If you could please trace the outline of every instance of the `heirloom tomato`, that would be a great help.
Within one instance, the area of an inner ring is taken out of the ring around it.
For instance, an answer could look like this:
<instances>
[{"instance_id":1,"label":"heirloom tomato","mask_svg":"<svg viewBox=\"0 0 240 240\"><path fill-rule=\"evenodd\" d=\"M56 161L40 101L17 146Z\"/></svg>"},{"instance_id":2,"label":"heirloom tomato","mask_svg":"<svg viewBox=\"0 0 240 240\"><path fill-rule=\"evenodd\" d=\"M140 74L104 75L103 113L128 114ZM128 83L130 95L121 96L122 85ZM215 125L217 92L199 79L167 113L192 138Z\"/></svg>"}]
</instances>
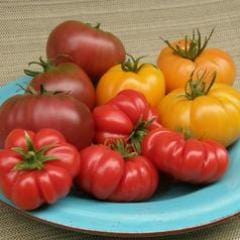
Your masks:
<instances>
[{"instance_id":1,"label":"heirloom tomato","mask_svg":"<svg viewBox=\"0 0 240 240\"><path fill-rule=\"evenodd\" d=\"M142 58L135 59L129 55L129 59L124 63L117 65L113 67L104 74L100 80L97 86L96 92L97 98L97 104L101 105L107 102L114 97L123 90L127 89L131 89L140 92L144 95L151 106L156 106L164 95L165 93L165 84L164 77L161 71L156 67L151 64L139 64L139 60Z\"/></svg>"},{"instance_id":2,"label":"heirloom tomato","mask_svg":"<svg viewBox=\"0 0 240 240\"><path fill-rule=\"evenodd\" d=\"M184 87L190 76L193 71L206 70L209 72L217 72L216 82L229 84L230 85L234 82L236 75L236 67L233 60L228 53L216 48L206 48L209 40L213 34L213 30L207 38L206 36L204 42L199 31L198 29L196 33L194 30L192 38L185 37L185 39L175 42L171 43L165 39L164 41L168 46L162 50L158 58L157 63L158 67L162 70L166 81L166 85L167 93L177 88Z\"/></svg>"},{"instance_id":3,"label":"heirloom tomato","mask_svg":"<svg viewBox=\"0 0 240 240\"><path fill-rule=\"evenodd\" d=\"M204 184L211 183L218 180L223 176L227 169L229 164L229 160L227 150L221 145L211 140L201 141L196 139L190 138L185 139L183 135L163 128L159 128L152 131L145 137L142 144L143 150L143 155L144 155L154 162L158 169L170 174L179 180L191 183L200 184Z\"/></svg>"},{"instance_id":4,"label":"heirloom tomato","mask_svg":"<svg viewBox=\"0 0 240 240\"><path fill-rule=\"evenodd\" d=\"M41 88L40 93L30 87L25 94L12 96L1 105L0 110L0 147L3 147L6 138L10 131L16 128L29 129L27 130L38 131L42 128L52 128L61 132L69 143L73 144L80 149L89 145L91 142L94 135L94 127L91 113L85 104L70 96L65 93L60 93L48 92Z\"/></svg>"},{"instance_id":5,"label":"heirloom tomato","mask_svg":"<svg viewBox=\"0 0 240 240\"><path fill-rule=\"evenodd\" d=\"M80 167L80 156L78 151L74 146L67 143L63 135L58 131L51 129L42 129L38 132L27 131L22 129L15 129L10 132L5 141L5 148L0 151L0 186L5 196L20 208L27 210L32 210L37 208L46 203L48 204L52 204L69 193L72 185L72 179L78 174Z\"/></svg>"},{"instance_id":6,"label":"heirloom tomato","mask_svg":"<svg viewBox=\"0 0 240 240\"><path fill-rule=\"evenodd\" d=\"M124 61L125 57L125 50L123 45L121 41L115 36L109 32L105 32L100 29L100 23L93 27L89 24L85 24L79 21L65 21L56 27L51 33L48 38L47 45L47 55L49 59L55 59L59 62L73 62L80 66L93 80L97 80L110 68L115 65Z\"/></svg>"},{"instance_id":7,"label":"heirloom tomato","mask_svg":"<svg viewBox=\"0 0 240 240\"><path fill-rule=\"evenodd\" d=\"M189 129L194 137L201 139L214 140L226 146L228 146L240 137L240 93L232 87L225 84L214 83L215 75L213 75L211 83L207 85L204 81L206 73L188 81L185 88L176 89L163 98L158 109L160 120L164 127L174 130L178 128Z\"/></svg>"},{"instance_id":8,"label":"heirloom tomato","mask_svg":"<svg viewBox=\"0 0 240 240\"><path fill-rule=\"evenodd\" d=\"M43 69L42 73L41 71L24 70L25 74L34 77L31 81L29 85L39 92L42 84L47 91L58 92L64 92L76 98L84 103L91 109L95 106L95 89L90 79L84 71L79 67L75 64L71 63L64 63L57 65L59 66L54 66L51 60L43 61L41 57L39 62L30 62L29 65L34 64L39 64Z\"/></svg>"},{"instance_id":9,"label":"heirloom tomato","mask_svg":"<svg viewBox=\"0 0 240 240\"><path fill-rule=\"evenodd\" d=\"M122 142L117 143L118 150L113 150L106 146L102 145L93 145L88 147L80 152L81 160L81 165L82 167L79 175L76 179L77 186L81 189L98 199L122 202L139 201L145 200L151 197L157 189L159 177L156 169L152 163L145 157L137 155L127 151Z\"/></svg>"},{"instance_id":10,"label":"heirloom tomato","mask_svg":"<svg viewBox=\"0 0 240 240\"><path fill-rule=\"evenodd\" d=\"M107 103L103 105L96 107L93 112L93 116L95 124L95 141L98 143L105 143L106 141L110 141L114 139L119 138L129 141L137 148L139 149L139 145L141 141L150 129L153 129L160 126L157 114L154 109L150 107L145 98L143 94L133 90L125 90L120 92L117 96L112 99Z\"/></svg>"}]
</instances>

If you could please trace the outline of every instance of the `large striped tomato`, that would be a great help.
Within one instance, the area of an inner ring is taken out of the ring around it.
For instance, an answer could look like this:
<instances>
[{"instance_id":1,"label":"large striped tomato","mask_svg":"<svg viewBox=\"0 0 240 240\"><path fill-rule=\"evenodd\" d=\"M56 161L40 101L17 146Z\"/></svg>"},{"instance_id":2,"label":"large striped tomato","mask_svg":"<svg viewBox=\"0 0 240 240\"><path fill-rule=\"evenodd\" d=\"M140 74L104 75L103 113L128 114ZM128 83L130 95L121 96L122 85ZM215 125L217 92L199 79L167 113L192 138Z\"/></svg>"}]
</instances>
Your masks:
<instances>
[{"instance_id":1,"label":"large striped tomato","mask_svg":"<svg viewBox=\"0 0 240 240\"><path fill-rule=\"evenodd\" d=\"M91 143L94 133L93 119L91 113L85 104L66 94L62 93L53 93L44 91L40 92L37 92L32 89L30 92L22 95L16 95L11 97L3 103L0 109L0 147L2 147L7 136L13 129L18 128L26 129L34 131L38 131L43 128L52 128L61 132L69 143L70 143L81 149L87 146Z\"/></svg>"}]
</instances>

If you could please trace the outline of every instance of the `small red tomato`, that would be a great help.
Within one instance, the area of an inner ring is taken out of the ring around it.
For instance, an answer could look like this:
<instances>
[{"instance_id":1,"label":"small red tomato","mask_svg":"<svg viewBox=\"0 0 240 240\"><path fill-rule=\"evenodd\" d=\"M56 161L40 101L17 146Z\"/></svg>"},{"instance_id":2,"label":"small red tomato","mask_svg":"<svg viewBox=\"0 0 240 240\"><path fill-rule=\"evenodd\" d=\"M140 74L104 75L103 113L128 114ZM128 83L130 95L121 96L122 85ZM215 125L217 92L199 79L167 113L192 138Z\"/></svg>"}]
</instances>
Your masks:
<instances>
[{"instance_id":1,"label":"small red tomato","mask_svg":"<svg viewBox=\"0 0 240 240\"><path fill-rule=\"evenodd\" d=\"M81 189L98 199L122 202L140 201L148 199L153 195L157 188L159 179L157 171L153 165L146 157L140 156L133 156L130 154L123 153L123 149L121 148L121 154L103 145L93 145L88 147L80 152L81 160L81 170L79 175L76 179L77 186Z\"/></svg>"},{"instance_id":2,"label":"small red tomato","mask_svg":"<svg viewBox=\"0 0 240 240\"><path fill-rule=\"evenodd\" d=\"M78 100L82 101L84 103L92 110L95 105L95 90L93 84L90 79L87 75L80 67L73 63L64 63L57 65L59 66L54 66L51 60L43 61L41 57L39 62L31 62L28 64L37 64L43 67L43 72L28 70L24 70L25 74L34 77L29 84L29 86L33 87L36 91L40 91L42 85L45 90L52 92L63 92L69 95L74 97Z\"/></svg>"},{"instance_id":3,"label":"small red tomato","mask_svg":"<svg viewBox=\"0 0 240 240\"><path fill-rule=\"evenodd\" d=\"M124 90L106 104L96 107L93 112L93 116L95 124L95 141L98 143L104 143L109 140L120 138L124 139L136 145L140 142L147 133L147 131L156 128L161 127L158 121L158 117L154 109L150 107L145 98L143 94L138 92L134 90Z\"/></svg>"},{"instance_id":4,"label":"small red tomato","mask_svg":"<svg viewBox=\"0 0 240 240\"><path fill-rule=\"evenodd\" d=\"M67 143L65 139L61 133L52 129L43 129L36 133L20 129L14 129L8 136L5 142L5 148L0 153L0 186L5 196L20 208L27 210L33 210L45 203L52 204L61 198L65 197L70 191L72 184L72 180L78 173L80 169L80 156L78 151L74 146Z\"/></svg>"},{"instance_id":5,"label":"small red tomato","mask_svg":"<svg viewBox=\"0 0 240 240\"><path fill-rule=\"evenodd\" d=\"M225 148L218 143L211 141L202 141L190 138L186 140L183 134L171 131L163 128L159 128L152 131L145 137L142 143L143 155L151 159L158 168L160 170L170 174L177 179L185 182L202 184L211 183L221 178L227 170L229 162L228 154Z\"/></svg>"},{"instance_id":6,"label":"small red tomato","mask_svg":"<svg viewBox=\"0 0 240 240\"><path fill-rule=\"evenodd\" d=\"M90 26L90 24L85 24L79 21L65 21L56 27L51 33L48 38L47 45L47 55L49 59L56 59L61 62L68 62L70 61L75 63L84 69L89 76L94 80L99 79L107 70L113 66L123 62L125 58L125 50L123 45L121 41L115 36L109 32L105 32L100 29L100 23L95 27Z\"/></svg>"}]
</instances>

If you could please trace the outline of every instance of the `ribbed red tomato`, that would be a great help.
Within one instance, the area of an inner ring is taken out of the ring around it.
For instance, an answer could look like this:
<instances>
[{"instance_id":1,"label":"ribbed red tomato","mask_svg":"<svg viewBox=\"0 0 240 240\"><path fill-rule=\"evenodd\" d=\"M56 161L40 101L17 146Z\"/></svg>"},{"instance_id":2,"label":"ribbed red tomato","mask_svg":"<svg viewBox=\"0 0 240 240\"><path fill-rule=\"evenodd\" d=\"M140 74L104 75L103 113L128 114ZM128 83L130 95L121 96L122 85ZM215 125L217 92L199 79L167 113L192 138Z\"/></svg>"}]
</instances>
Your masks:
<instances>
[{"instance_id":1,"label":"ribbed red tomato","mask_svg":"<svg viewBox=\"0 0 240 240\"><path fill-rule=\"evenodd\" d=\"M66 142L62 134L52 129L43 129L36 133L30 131L26 131L22 129L14 129L8 136L5 143L5 148L0 153L0 186L5 196L20 208L27 210L33 210L45 203L52 204L69 193L72 185L72 179L78 174L80 167L80 157L79 153L75 147Z\"/></svg>"},{"instance_id":2,"label":"ribbed red tomato","mask_svg":"<svg viewBox=\"0 0 240 240\"><path fill-rule=\"evenodd\" d=\"M96 132L95 137L95 141L99 143L103 143L109 140L120 138L130 142L136 145L138 145L146 134L148 130L160 127L158 120L158 116L153 108L150 107L145 98L143 94L138 92L134 90L124 90L106 104L96 107L93 112L93 116L95 124L95 128Z\"/></svg>"},{"instance_id":3,"label":"ribbed red tomato","mask_svg":"<svg viewBox=\"0 0 240 240\"><path fill-rule=\"evenodd\" d=\"M225 148L221 145L213 141L202 141L190 138L186 139L182 134L168 130L163 128L159 128L152 131L145 137L142 144L143 150L143 154L153 161L160 170L172 175L179 180L191 183L211 183L220 179L227 170L229 162L228 154Z\"/></svg>"},{"instance_id":4,"label":"ribbed red tomato","mask_svg":"<svg viewBox=\"0 0 240 240\"><path fill-rule=\"evenodd\" d=\"M103 145L93 145L88 147L80 152L81 160L81 170L79 175L76 180L78 187L98 199L105 200L124 202L145 200L151 197L157 189L159 179L157 171L153 165L146 157L140 156L129 156L127 157Z\"/></svg>"}]
</instances>

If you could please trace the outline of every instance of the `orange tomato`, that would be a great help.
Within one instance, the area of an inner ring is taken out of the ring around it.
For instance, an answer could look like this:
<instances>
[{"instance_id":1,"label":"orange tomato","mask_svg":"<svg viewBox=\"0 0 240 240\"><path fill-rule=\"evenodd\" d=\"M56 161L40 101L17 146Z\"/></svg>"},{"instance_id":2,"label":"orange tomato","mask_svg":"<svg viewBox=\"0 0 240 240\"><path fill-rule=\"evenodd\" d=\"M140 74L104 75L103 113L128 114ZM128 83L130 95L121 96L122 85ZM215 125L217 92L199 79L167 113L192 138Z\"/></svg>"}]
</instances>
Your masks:
<instances>
[{"instance_id":1,"label":"orange tomato","mask_svg":"<svg viewBox=\"0 0 240 240\"><path fill-rule=\"evenodd\" d=\"M236 75L236 67L232 59L229 54L219 49L214 48L210 48L206 49L207 44L209 40L212 35L213 30L207 39L206 37L202 45L201 43L202 41L201 36L199 31L197 30L198 35L196 36L194 31L192 38L190 39L186 37L182 40L175 42L171 43L166 40L164 40L168 47L164 48L161 52L157 60L157 64L164 74L166 83L166 87L167 93L177 88L184 87L186 83L190 78L190 76L193 71L198 72L200 71L215 72L217 73L216 82L232 85L235 79ZM210 81L207 78L206 81Z\"/></svg>"}]
</instances>

